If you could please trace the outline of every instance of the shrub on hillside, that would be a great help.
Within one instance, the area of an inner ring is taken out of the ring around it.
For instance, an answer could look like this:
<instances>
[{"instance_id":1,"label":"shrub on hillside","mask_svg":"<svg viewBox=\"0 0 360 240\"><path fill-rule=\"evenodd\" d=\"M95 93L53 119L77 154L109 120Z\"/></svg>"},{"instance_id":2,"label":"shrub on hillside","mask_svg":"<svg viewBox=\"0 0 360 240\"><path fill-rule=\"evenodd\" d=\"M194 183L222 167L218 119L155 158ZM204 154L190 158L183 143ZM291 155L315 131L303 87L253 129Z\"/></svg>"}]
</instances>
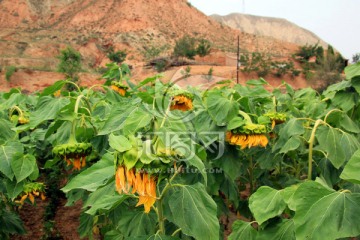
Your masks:
<instances>
[{"instance_id":1,"label":"shrub on hillside","mask_svg":"<svg viewBox=\"0 0 360 240\"><path fill-rule=\"evenodd\" d=\"M127 53L124 51L120 50L115 52L112 48L107 55L107 56L112 62L116 62L116 63L120 64L125 61L126 57L127 57Z\"/></svg>"},{"instance_id":2,"label":"shrub on hillside","mask_svg":"<svg viewBox=\"0 0 360 240\"><path fill-rule=\"evenodd\" d=\"M150 46L145 46L143 51L142 52L142 53L146 60L149 60L147 61L154 59L158 57L165 51L169 49L169 45L167 44L160 46L154 46L156 45Z\"/></svg>"},{"instance_id":3,"label":"shrub on hillside","mask_svg":"<svg viewBox=\"0 0 360 240\"><path fill-rule=\"evenodd\" d=\"M8 81L10 81L11 76L16 72L16 67L14 66L8 66L4 69L6 69L5 75L5 79Z\"/></svg>"},{"instance_id":4,"label":"shrub on hillside","mask_svg":"<svg viewBox=\"0 0 360 240\"><path fill-rule=\"evenodd\" d=\"M211 42L205 39L198 39L185 35L185 36L177 41L175 45L173 55L176 57L185 57L189 59L195 59L193 58L197 55L203 57L209 54L211 49Z\"/></svg>"},{"instance_id":5,"label":"shrub on hillside","mask_svg":"<svg viewBox=\"0 0 360 240\"><path fill-rule=\"evenodd\" d=\"M199 43L197 47L197 51L196 49L198 55L201 57L203 57L209 54L211 49L211 45L210 41L209 41L205 39L201 39L200 38Z\"/></svg>"},{"instance_id":6,"label":"shrub on hillside","mask_svg":"<svg viewBox=\"0 0 360 240\"><path fill-rule=\"evenodd\" d=\"M177 41L174 48L174 56L177 57L185 57L193 60L197 53L196 48L196 39L187 35Z\"/></svg>"},{"instance_id":7,"label":"shrub on hillside","mask_svg":"<svg viewBox=\"0 0 360 240\"><path fill-rule=\"evenodd\" d=\"M81 70L81 61L82 59L81 54L72 48L71 47L67 47L67 48L61 51L59 56L56 57L61 61L59 62L57 71L65 74L66 78L71 81L75 82L79 80L78 74ZM72 86L68 85L68 89L71 90Z\"/></svg>"}]
</instances>

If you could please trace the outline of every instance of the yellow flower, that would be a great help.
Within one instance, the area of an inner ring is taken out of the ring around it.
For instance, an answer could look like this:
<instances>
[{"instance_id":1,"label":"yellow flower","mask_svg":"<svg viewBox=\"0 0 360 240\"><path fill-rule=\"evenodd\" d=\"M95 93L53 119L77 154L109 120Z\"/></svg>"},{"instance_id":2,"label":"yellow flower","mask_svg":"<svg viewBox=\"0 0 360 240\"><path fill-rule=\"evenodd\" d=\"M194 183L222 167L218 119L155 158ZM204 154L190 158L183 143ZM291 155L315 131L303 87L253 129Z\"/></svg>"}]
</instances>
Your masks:
<instances>
[{"instance_id":1,"label":"yellow flower","mask_svg":"<svg viewBox=\"0 0 360 240\"><path fill-rule=\"evenodd\" d=\"M45 201L46 199L46 197L44 193L41 193L40 196L42 201Z\"/></svg>"},{"instance_id":2,"label":"yellow flower","mask_svg":"<svg viewBox=\"0 0 360 240\"><path fill-rule=\"evenodd\" d=\"M117 92L122 96L125 96L126 92L126 89L113 85L111 85L111 89L112 89Z\"/></svg>"},{"instance_id":3,"label":"yellow flower","mask_svg":"<svg viewBox=\"0 0 360 240\"><path fill-rule=\"evenodd\" d=\"M60 97L61 95L61 90L58 90L53 93L54 97Z\"/></svg>"},{"instance_id":4,"label":"yellow flower","mask_svg":"<svg viewBox=\"0 0 360 240\"><path fill-rule=\"evenodd\" d=\"M233 145L237 145L241 147L241 149L245 149L247 147L249 148L258 146L265 147L267 146L268 142L268 141L267 137L263 134L234 134L230 131L226 133L226 141Z\"/></svg>"},{"instance_id":5,"label":"yellow flower","mask_svg":"<svg viewBox=\"0 0 360 240\"><path fill-rule=\"evenodd\" d=\"M182 95L177 95L179 96L174 96L172 100L171 107L170 105L170 110L178 110L185 111L192 110L193 108L192 100L191 99L187 97Z\"/></svg>"},{"instance_id":6,"label":"yellow flower","mask_svg":"<svg viewBox=\"0 0 360 240\"><path fill-rule=\"evenodd\" d=\"M116 190L121 194L129 194L131 189L131 193L139 195L139 200L136 206L144 205L145 213L149 213L151 208L156 202L156 182L155 177L151 176L146 173L135 172L135 169L127 170L124 166L119 166L116 172L115 179Z\"/></svg>"},{"instance_id":7,"label":"yellow flower","mask_svg":"<svg viewBox=\"0 0 360 240\"><path fill-rule=\"evenodd\" d=\"M45 187L43 183L34 182L36 183L26 183L23 189L23 193L20 197L19 195L19 200L15 200L14 202L20 205L19 208L20 209L23 205L26 199L30 199L28 200L33 204L35 203L35 199L36 197L40 197L43 200L47 199L46 198L44 193Z\"/></svg>"}]
</instances>

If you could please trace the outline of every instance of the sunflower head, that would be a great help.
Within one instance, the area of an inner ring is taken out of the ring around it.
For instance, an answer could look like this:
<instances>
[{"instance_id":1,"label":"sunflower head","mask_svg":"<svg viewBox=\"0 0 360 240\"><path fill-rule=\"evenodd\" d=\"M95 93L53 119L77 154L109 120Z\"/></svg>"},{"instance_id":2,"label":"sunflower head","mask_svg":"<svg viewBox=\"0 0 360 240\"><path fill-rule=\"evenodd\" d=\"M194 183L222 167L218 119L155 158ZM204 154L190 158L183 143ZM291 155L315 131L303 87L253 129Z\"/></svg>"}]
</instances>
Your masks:
<instances>
[{"instance_id":1,"label":"sunflower head","mask_svg":"<svg viewBox=\"0 0 360 240\"><path fill-rule=\"evenodd\" d=\"M122 96L125 96L128 88L127 86L117 81L112 81L111 84L111 89L112 89L117 92Z\"/></svg>"},{"instance_id":2,"label":"sunflower head","mask_svg":"<svg viewBox=\"0 0 360 240\"><path fill-rule=\"evenodd\" d=\"M284 113L273 112L269 112L263 115L264 116L270 118L270 119L272 123L271 129L272 127L272 130L275 126L276 125L283 123L287 120L287 115Z\"/></svg>"},{"instance_id":3,"label":"sunflower head","mask_svg":"<svg viewBox=\"0 0 360 240\"><path fill-rule=\"evenodd\" d=\"M235 134L230 131L229 130L226 134L226 141L230 143L232 145L237 145L241 147L241 149L249 148L254 147L260 146L261 147L266 147L268 143L268 140L265 134L239 134Z\"/></svg>"},{"instance_id":4,"label":"sunflower head","mask_svg":"<svg viewBox=\"0 0 360 240\"><path fill-rule=\"evenodd\" d=\"M193 108L193 103L194 95L189 92L185 90L180 89L177 89L169 91L169 95L172 99L170 110L178 110L185 111L192 110Z\"/></svg>"},{"instance_id":5,"label":"sunflower head","mask_svg":"<svg viewBox=\"0 0 360 240\"><path fill-rule=\"evenodd\" d=\"M29 123L29 114L23 110L19 107L17 106L15 106L10 109L9 110L9 117L12 122L17 124L18 125L23 125Z\"/></svg>"},{"instance_id":6,"label":"sunflower head","mask_svg":"<svg viewBox=\"0 0 360 240\"><path fill-rule=\"evenodd\" d=\"M81 168L86 166L86 156L90 155L92 151L92 146L90 143L80 142L82 143L75 142L77 143L70 143L58 145L54 147L52 151L54 155L58 156L62 158L66 161L68 166L73 164L73 168L77 170L80 170Z\"/></svg>"},{"instance_id":7,"label":"sunflower head","mask_svg":"<svg viewBox=\"0 0 360 240\"><path fill-rule=\"evenodd\" d=\"M268 139L265 135L266 131L266 126L261 124L247 123L239 127L231 130L226 133L226 141L233 145L237 145L241 147L241 149L249 148L258 146L265 147L266 147L268 143Z\"/></svg>"},{"instance_id":8,"label":"sunflower head","mask_svg":"<svg viewBox=\"0 0 360 240\"><path fill-rule=\"evenodd\" d=\"M119 194L136 194L139 196L139 200L136 206L144 205L145 213L149 213L151 208L156 201L156 177L149 174L143 171L138 171L134 168L128 169L124 166L118 166L115 176L115 183L116 189Z\"/></svg>"},{"instance_id":9,"label":"sunflower head","mask_svg":"<svg viewBox=\"0 0 360 240\"><path fill-rule=\"evenodd\" d=\"M58 90L54 92L53 95L55 97L60 97L61 95L61 90Z\"/></svg>"},{"instance_id":10,"label":"sunflower head","mask_svg":"<svg viewBox=\"0 0 360 240\"><path fill-rule=\"evenodd\" d=\"M20 204L20 209L24 203L26 199L29 199L32 204L36 203L35 202L35 198L38 197L42 199L40 200L44 200L46 199L45 192L45 186L43 183L36 182L32 183L29 183L25 184L23 188L23 192L19 195L19 199L14 202Z\"/></svg>"},{"instance_id":11,"label":"sunflower head","mask_svg":"<svg viewBox=\"0 0 360 240\"><path fill-rule=\"evenodd\" d=\"M24 116L19 116L18 121L19 124L22 125L29 123L29 119Z\"/></svg>"}]
</instances>

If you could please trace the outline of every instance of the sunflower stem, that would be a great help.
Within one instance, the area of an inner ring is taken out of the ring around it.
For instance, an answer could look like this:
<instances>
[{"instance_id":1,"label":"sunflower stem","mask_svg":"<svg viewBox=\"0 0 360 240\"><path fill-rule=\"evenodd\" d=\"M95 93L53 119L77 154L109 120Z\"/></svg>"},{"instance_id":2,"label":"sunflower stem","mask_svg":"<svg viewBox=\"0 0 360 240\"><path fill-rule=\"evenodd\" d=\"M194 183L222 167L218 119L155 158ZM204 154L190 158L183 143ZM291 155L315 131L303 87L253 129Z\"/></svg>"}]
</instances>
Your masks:
<instances>
[{"instance_id":1,"label":"sunflower stem","mask_svg":"<svg viewBox=\"0 0 360 240\"><path fill-rule=\"evenodd\" d=\"M317 119L319 120L316 120L314 127L312 130L311 135L309 141L309 147L308 164L308 175L307 179L310 180L311 180L312 176L312 171L313 153L313 146L315 138L315 134L318 127L323 121L321 119Z\"/></svg>"},{"instance_id":2,"label":"sunflower stem","mask_svg":"<svg viewBox=\"0 0 360 240\"><path fill-rule=\"evenodd\" d=\"M173 237L182 230L180 227L179 229L175 230L171 236Z\"/></svg>"},{"instance_id":3,"label":"sunflower stem","mask_svg":"<svg viewBox=\"0 0 360 240\"><path fill-rule=\"evenodd\" d=\"M75 143L77 142L76 137L76 129L78 113L79 108L82 96L83 97L85 96L83 95L79 95L76 100L76 101L74 109L75 117L73 121L72 122L72 126L69 141L71 143Z\"/></svg>"},{"instance_id":4,"label":"sunflower stem","mask_svg":"<svg viewBox=\"0 0 360 240\"><path fill-rule=\"evenodd\" d=\"M160 128L162 128L164 126L165 122L170 110L170 107L172 103L172 98L170 98L169 104L166 110L165 115L161 123Z\"/></svg>"},{"instance_id":5,"label":"sunflower stem","mask_svg":"<svg viewBox=\"0 0 360 240\"><path fill-rule=\"evenodd\" d=\"M252 121L249 115L246 113L240 110L239 113L242 117L243 116L247 123L252 124Z\"/></svg>"},{"instance_id":6,"label":"sunflower stem","mask_svg":"<svg viewBox=\"0 0 360 240\"><path fill-rule=\"evenodd\" d=\"M174 179L181 171L182 167L180 166L181 167L177 168L174 174L170 179L164 188L161 194L157 203L157 211L159 226L159 233L161 234L165 234L165 227L164 222L165 220L163 214L163 209L162 202L167 191L172 187L171 183Z\"/></svg>"},{"instance_id":7,"label":"sunflower stem","mask_svg":"<svg viewBox=\"0 0 360 240\"><path fill-rule=\"evenodd\" d=\"M324 119L324 122L327 123L327 121L326 121L329 115L334 112L343 112L341 110L337 109L333 109L327 113Z\"/></svg>"},{"instance_id":8,"label":"sunflower stem","mask_svg":"<svg viewBox=\"0 0 360 240\"><path fill-rule=\"evenodd\" d=\"M71 84L75 86L79 93L81 93L81 89L80 88L77 84L73 82L68 79L63 82L70 84Z\"/></svg>"},{"instance_id":9,"label":"sunflower stem","mask_svg":"<svg viewBox=\"0 0 360 240\"><path fill-rule=\"evenodd\" d=\"M14 106L10 109L9 116L10 119L16 109L17 113L18 111L19 116L23 116L23 111L17 106Z\"/></svg>"},{"instance_id":10,"label":"sunflower stem","mask_svg":"<svg viewBox=\"0 0 360 240\"><path fill-rule=\"evenodd\" d=\"M157 207L158 211L157 211L159 226L159 233L161 234L165 234L164 215L163 217L163 215L162 198L160 198L160 199L157 204L159 205Z\"/></svg>"},{"instance_id":11,"label":"sunflower stem","mask_svg":"<svg viewBox=\"0 0 360 240\"><path fill-rule=\"evenodd\" d=\"M254 179L253 173L253 169L254 165L253 164L253 160L252 155L249 159L249 180L250 188L249 192L250 190L250 196L253 193L254 189L254 182L253 177Z\"/></svg>"},{"instance_id":12,"label":"sunflower stem","mask_svg":"<svg viewBox=\"0 0 360 240\"><path fill-rule=\"evenodd\" d=\"M274 111L275 112L277 112L277 107L276 98L274 95L272 101L273 99Z\"/></svg>"}]
</instances>

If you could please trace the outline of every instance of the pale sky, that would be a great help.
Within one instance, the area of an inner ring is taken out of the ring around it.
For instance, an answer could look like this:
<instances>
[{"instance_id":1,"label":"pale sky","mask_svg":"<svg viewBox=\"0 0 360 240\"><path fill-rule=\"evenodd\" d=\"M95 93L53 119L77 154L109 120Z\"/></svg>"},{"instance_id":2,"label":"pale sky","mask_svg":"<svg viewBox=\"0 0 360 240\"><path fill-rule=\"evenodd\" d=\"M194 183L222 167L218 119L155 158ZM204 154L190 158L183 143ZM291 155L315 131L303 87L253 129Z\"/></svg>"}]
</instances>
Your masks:
<instances>
[{"instance_id":1,"label":"pale sky","mask_svg":"<svg viewBox=\"0 0 360 240\"><path fill-rule=\"evenodd\" d=\"M298 25L311 31L338 50L346 58L351 59L355 53L360 53L360 0L269 0L188 0L192 5L207 15L213 14L226 15L232 13L237 12L261 16L284 18Z\"/></svg>"}]
</instances>

